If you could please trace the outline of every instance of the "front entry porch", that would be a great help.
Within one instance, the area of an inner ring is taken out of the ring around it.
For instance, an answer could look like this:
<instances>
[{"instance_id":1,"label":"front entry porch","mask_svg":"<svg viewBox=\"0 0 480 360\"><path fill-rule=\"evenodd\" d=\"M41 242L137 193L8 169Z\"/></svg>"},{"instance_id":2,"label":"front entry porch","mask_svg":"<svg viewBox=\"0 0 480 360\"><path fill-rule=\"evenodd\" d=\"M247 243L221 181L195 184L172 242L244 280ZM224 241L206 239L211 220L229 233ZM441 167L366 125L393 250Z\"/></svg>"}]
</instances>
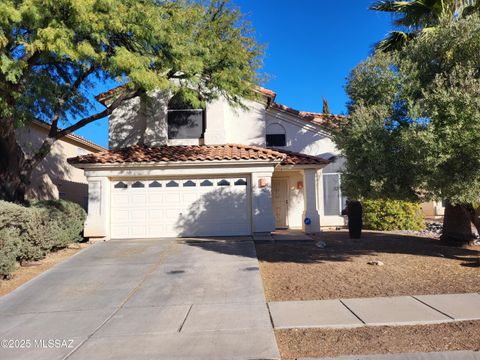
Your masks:
<instances>
[{"instance_id":1,"label":"front entry porch","mask_svg":"<svg viewBox=\"0 0 480 360\"><path fill-rule=\"evenodd\" d=\"M274 241L311 241L312 237L309 235L305 234L303 230L301 229L278 229L271 233L272 239Z\"/></svg>"},{"instance_id":2,"label":"front entry porch","mask_svg":"<svg viewBox=\"0 0 480 360\"><path fill-rule=\"evenodd\" d=\"M295 166L282 166L276 168L273 174L271 186L272 200L272 209L275 220L275 227L277 232L286 229L301 231L306 234L314 234L320 232L320 217L318 209L318 178L319 168L307 168Z\"/></svg>"}]
</instances>

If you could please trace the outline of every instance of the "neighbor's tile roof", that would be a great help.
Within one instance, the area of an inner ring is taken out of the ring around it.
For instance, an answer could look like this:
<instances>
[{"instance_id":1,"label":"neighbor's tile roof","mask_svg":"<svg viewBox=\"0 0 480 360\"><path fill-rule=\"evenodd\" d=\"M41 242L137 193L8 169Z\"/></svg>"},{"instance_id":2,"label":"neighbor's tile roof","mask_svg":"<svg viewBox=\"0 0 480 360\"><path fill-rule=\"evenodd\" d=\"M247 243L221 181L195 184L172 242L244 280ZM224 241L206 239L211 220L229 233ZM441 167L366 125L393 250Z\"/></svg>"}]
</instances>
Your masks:
<instances>
[{"instance_id":1,"label":"neighbor's tile roof","mask_svg":"<svg viewBox=\"0 0 480 360\"><path fill-rule=\"evenodd\" d=\"M325 114L321 113L300 111L284 105L276 103L272 103L271 108L277 110L293 115L307 122L309 122L326 127L332 129L339 128L337 127L348 120L348 116L331 114Z\"/></svg>"},{"instance_id":2,"label":"neighbor's tile roof","mask_svg":"<svg viewBox=\"0 0 480 360\"><path fill-rule=\"evenodd\" d=\"M65 137L60 139L63 140L64 138L73 140L82 145L84 145L90 148L90 150L97 151L102 151L107 150L107 149L85 138L75 134L71 133L66 135L65 136ZM44 129L48 131L50 130L50 124L46 122L38 120L33 120L32 123L34 125Z\"/></svg>"},{"instance_id":3,"label":"neighbor's tile roof","mask_svg":"<svg viewBox=\"0 0 480 360\"><path fill-rule=\"evenodd\" d=\"M168 146L150 147L138 145L117 150L109 150L93 154L84 155L67 159L70 164L93 164L126 163L159 162L205 161L238 160L278 160L284 165L318 165L329 164L328 160L316 157L274 149L269 149L252 146L248 146L232 144L225 145Z\"/></svg>"}]
</instances>

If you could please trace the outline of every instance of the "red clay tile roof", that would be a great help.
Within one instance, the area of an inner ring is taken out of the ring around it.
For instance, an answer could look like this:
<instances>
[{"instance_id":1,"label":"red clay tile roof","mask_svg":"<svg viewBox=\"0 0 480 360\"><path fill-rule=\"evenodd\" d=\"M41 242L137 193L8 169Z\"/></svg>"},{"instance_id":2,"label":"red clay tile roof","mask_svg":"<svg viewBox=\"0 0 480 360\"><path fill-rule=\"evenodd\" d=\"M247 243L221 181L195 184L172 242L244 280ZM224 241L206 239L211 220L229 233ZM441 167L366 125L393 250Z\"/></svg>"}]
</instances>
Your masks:
<instances>
[{"instance_id":1,"label":"red clay tile roof","mask_svg":"<svg viewBox=\"0 0 480 360\"><path fill-rule=\"evenodd\" d=\"M288 113L292 115L296 116L305 121L309 122L326 127L334 129L339 127L338 126L348 120L348 116L330 114L326 114L311 112L300 111L281 104L276 103L272 103L271 108Z\"/></svg>"},{"instance_id":2,"label":"red clay tile roof","mask_svg":"<svg viewBox=\"0 0 480 360\"><path fill-rule=\"evenodd\" d=\"M116 95L119 95L120 93L128 88L128 84L124 84L119 86L118 86L111 89L102 93L98 94L95 98L99 103L105 104L105 102L111 98Z\"/></svg>"},{"instance_id":3,"label":"red clay tile roof","mask_svg":"<svg viewBox=\"0 0 480 360\"><path fill-rule=\"evenodd\" d=\"M288 151L286 150L273 148L273 150L280 152L286 155L286 156L282 162L282 165L326 165L330 163L330 161L319 157Z\"/></svg>"},{"instance_id":4,"label":"red clay tile roof","mask_svg":"<svg viewBox=\"0 0 480 360\"><path fill-rule=\"evenodd\" d=\"M261 86L257 86L256 89L256 91L274 100L277 94L273 91L262 87Z\"/></svg>"},{"instance_id":5,"label":"red clay tile roof","mask_svg":"<svg viewBox=\"0 0 480 360\"><path fill-rule=\"evenodd\" d=\"M326 160L321 158L274 149L269 149L252 146L248 146L232 144L221 145L171 146L149 147L138 145L117 150L109 150L97 153L79 156L73 158L69 158L68 162L72 164L98 164L160 162L206 161L237 160L278 160L284 165L322 165L330 163Z\"/></svg>"}]
</instances>

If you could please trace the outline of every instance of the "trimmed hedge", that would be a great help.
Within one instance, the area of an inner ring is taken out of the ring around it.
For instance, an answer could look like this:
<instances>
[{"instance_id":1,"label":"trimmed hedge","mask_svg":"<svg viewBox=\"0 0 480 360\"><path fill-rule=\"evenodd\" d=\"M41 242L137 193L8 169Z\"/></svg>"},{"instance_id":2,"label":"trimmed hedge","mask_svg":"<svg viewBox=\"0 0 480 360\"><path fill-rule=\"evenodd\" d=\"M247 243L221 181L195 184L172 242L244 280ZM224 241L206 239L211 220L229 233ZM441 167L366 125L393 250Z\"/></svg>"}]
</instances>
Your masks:
<instances>
[{"instance_id":1,"label":"trimmed hedge","mask_svg":"<svg viewBox=\"0 0 480 360\"><path fill-rule=\"evenodd\" d=\"M406 201L394 200L366 200L362 202L363 208L363 216L364 228L372 230L384 231L399 230L413 230L417 231L425 229L425 224L421 210L420 204Z\"/></svg>"},{"instance_id":2,"label":"trimmed hedge","mask_svg":"<svg viewBox=\"0 0 480 360\"><path fill-rule=\"evenodd\" d=\"M70 243L82 240L81 234L86 216L85 211L77 204L61 200L54 201L37 201L27 207L7 202L0 201L0 276L6 277L14 271L16 262L41 260L49 252L66 247Z\"/></svg>"}]
</instances>

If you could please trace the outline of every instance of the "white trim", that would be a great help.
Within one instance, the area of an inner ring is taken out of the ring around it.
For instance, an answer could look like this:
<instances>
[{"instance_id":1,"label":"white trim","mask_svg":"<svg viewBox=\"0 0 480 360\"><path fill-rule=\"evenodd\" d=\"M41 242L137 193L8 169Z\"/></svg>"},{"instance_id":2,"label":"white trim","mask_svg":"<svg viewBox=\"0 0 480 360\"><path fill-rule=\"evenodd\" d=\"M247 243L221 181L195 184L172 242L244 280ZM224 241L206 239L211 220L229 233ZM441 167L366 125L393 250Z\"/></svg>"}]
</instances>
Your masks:
<instances>
[{"instance_id":1,"label":"white trim","mask_svg":"<svg viewBox=\"0 0 480 360\"><path fill-rule=\"evenodd\" d=\"M330 164L309 164L307 165L280 165L276 167L275 171L292 171L310 169L322 169L328 165Z\"/></svg>"},{"instance_id":2,"label":"white trim","mask_svg":"<svg viewBox=\"0 0 480 360\"><path fill-rule=\"evenodd\" d=\"M146 168L183 167L181 168L190 167L199 167L206 166L219 167L226 166L224 167L239 166L249 166L266 165L275 166L281 163L284 159L272 160L261 160L208 160L165 162L143 162L109 163L73 163L72 166L82 169L105 169L112 168L116 169L120 168L124 169L131 168Z\"/></svg>"}]
</instances>

